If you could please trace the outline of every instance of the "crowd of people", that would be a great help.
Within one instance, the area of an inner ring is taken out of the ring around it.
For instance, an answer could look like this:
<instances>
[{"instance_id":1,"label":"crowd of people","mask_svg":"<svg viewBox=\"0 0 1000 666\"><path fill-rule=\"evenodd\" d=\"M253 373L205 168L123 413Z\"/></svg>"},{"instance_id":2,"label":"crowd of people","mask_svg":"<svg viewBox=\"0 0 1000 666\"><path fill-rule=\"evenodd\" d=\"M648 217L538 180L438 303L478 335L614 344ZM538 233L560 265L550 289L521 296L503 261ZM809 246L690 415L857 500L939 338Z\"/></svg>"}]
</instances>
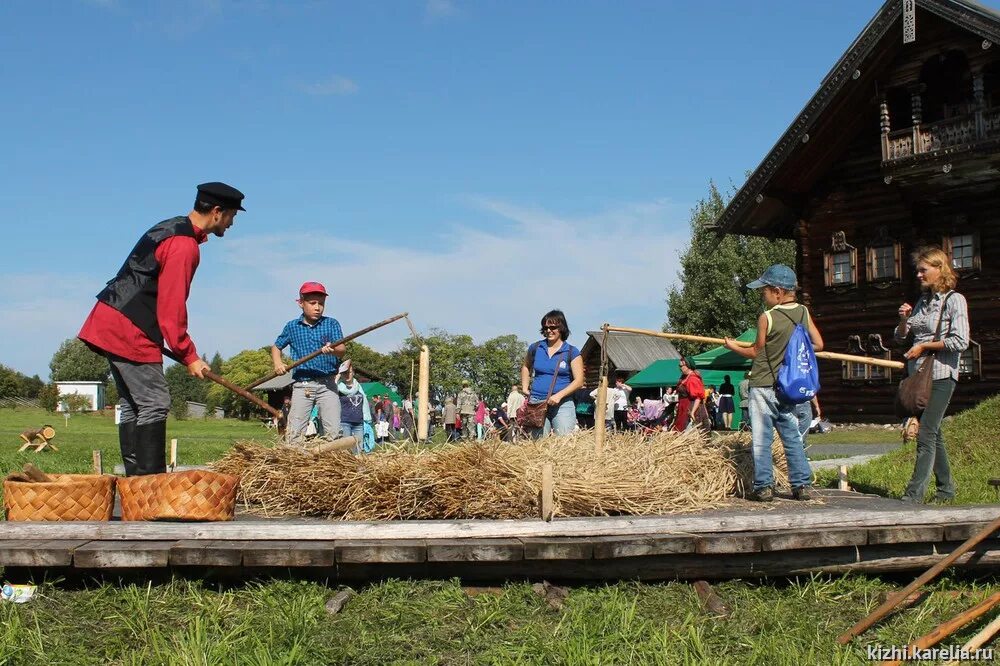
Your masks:
<instances>
[{"instance_id":1,"label":"crowd of people","mask_svg":"<svg viewBox=\"0 0 1000 666\"><path fill-rule=\"evenodd\" d=\"M199 246L211 235L223 237L243 207L244 194L225 182L199 184L192 211L163 221L145 231L114 278L107 282L77 336L93 350L106 357L120 398L119 442L127 476L165 472L166 420L171 401L162 366L164 353L186 365L190 375L205 380L211 368L200 357L187 331L186 301L200 258ZM630 400L632 389L619 378L597 413L587 413L586 400L579 400L585 380L580 350L568 342L570 331L564 312L552 309L541 318L540 339L530 345L520 370L520 380L503 404L489 408L468 383L436 411L450 439L483 439L495 431L508 438L518 431L529 437L569 434L583 422L603 417L607 426L621 430L641 423L654 412L670 413L672 429L732 427L737 391L728 378L718 387L706 386L688 358L680 361L681 381L655 404ZM270 350L275 373L288 372L280 351L288 346L294 360L322 352L294 367L292 393L284 410L289 443L301 444L311 423L329 436L355 435L363 449L402 433L414 435L414 405L394 403L385 396L366 396L349 363L338 362L346 350L339 321L324 315L327 291L320 282L303 283L296 300L302 312L285 324ZM747 287L760 290L765 310L758 319L755 343L748 348L727 337L724 346L752 362L749 379L738 388L745 419L751 424L754 470L753 497L763 502L773 499L772 437L776 428L787 460L794 499L811 498L811 472L802 439L814 416L809 402L793 400L777 391L789 341L805 329L815 351L823 350L824 341L807 307L797 302L797 278L794 269L776 263ZM958 279L947 254L938 247L919 248L912 257L922 293L916 303L899 305L895 339L910 348L904 353L910 375L931 370L930 392L920 400L916 463L903 500L923 503L932 474L938 500L948 501L956 493L941 425L958 380L960 354L970 346L967 300L955 290Z\"/></svg>"}]
</instances>

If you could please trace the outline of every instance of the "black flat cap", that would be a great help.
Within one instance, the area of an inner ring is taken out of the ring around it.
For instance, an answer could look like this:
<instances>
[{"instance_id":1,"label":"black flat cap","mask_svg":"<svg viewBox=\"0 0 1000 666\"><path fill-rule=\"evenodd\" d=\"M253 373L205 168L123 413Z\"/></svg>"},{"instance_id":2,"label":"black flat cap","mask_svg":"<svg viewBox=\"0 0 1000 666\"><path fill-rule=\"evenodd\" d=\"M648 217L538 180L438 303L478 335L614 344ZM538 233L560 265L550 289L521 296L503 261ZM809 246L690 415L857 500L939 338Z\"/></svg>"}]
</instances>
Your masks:
<instances>
[{"instance_id":1,"label":"black flat cap","mask_svg":"<svg viewBox=\"0 0 1000 666\"><path fill-rule=\"evenodd\" d=\"M245 211L242 205L244 194L237 189L227 184L220 182L211 182L201 184L197 186L198 193L197 200L228 210L233 209Z\"/></svg>"}]
</instances>

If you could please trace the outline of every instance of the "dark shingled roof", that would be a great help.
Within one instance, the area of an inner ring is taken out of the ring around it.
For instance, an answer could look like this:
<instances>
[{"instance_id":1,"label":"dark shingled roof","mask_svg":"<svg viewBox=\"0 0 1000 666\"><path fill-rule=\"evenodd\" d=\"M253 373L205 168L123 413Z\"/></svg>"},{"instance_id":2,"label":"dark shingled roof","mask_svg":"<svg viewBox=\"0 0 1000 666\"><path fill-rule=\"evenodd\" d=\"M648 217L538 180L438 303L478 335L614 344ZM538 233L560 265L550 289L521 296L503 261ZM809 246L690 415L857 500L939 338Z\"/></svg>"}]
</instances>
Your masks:
<instances>
[{"instance_id":1,"label":"dark shingled roof","mask_svg":"<svg viewBox=\"0 0 1000 666\"><path fill-rule=\"evenodd\" d=\"M608 356L618 371L631 372L637 372L645 368L655 361L665 359L677 359L681 356L672 343L667 339L632 333L616 332L608 332ZM581 353L586 356L595 344L599 351L604 337L604 331L588 331L588 338Z\"/></svg>"}]
</instances>

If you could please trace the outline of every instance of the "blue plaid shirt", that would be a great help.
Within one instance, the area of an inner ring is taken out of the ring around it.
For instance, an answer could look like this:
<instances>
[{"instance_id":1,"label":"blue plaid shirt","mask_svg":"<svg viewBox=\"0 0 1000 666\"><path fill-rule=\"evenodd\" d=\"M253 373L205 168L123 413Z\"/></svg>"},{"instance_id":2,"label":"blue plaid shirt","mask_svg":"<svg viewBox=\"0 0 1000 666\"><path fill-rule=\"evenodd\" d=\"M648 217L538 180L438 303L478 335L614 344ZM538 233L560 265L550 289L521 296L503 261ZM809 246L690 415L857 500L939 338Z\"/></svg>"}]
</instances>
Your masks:
<instances>
[{"instance_id":1,"label":"blue plaid shirt","mask_svg":"<svg viewBox=\"0 0 1000 666\"><path fill-rule=\"evenodd\" d=\"M343 336L341 326L336 319L324 316L314 325L308 325L303 317L288 322L273 344L281 350L290 345L291 359L297 360L321 348L325 343L340 340ZM321 355L293 369L292 378L297 381L311 380L335 374L339 365L339 359L330 353Z\"/></svg>"}]
</instances>

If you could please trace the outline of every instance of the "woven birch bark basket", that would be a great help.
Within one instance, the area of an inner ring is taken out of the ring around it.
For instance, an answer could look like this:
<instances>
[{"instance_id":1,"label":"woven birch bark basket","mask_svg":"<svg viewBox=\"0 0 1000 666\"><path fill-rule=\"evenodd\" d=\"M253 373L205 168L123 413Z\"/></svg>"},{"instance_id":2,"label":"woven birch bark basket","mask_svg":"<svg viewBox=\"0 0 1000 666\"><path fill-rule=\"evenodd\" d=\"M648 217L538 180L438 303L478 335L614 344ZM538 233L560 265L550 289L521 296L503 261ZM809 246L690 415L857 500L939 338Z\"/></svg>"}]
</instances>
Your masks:
<instances>
[{"instance_id":1,"label":"woven birch bark basket","mask_svg":"<svg viewBox=\"0 0 1000 666\"><path fill-rule=\"evenodd\" d=\"M110 521L114 505L116 478L111 475L49 474L51 481L31 482L5 480L3 484L4 496L4 508L7 521Z\"/></svg>"},{"instance_id":2,"label":"woven birch bark basket","mask_svg":"<svg viewBox=\"0 0 1000 666\"><path fill-rule=\"evenodd\" d=\"M160 520L199 521L226 521L233 520L239 477L202 470L189 471L120 478L118 484L121 503L122 521Z\"/></svg>"}]
</instances>

